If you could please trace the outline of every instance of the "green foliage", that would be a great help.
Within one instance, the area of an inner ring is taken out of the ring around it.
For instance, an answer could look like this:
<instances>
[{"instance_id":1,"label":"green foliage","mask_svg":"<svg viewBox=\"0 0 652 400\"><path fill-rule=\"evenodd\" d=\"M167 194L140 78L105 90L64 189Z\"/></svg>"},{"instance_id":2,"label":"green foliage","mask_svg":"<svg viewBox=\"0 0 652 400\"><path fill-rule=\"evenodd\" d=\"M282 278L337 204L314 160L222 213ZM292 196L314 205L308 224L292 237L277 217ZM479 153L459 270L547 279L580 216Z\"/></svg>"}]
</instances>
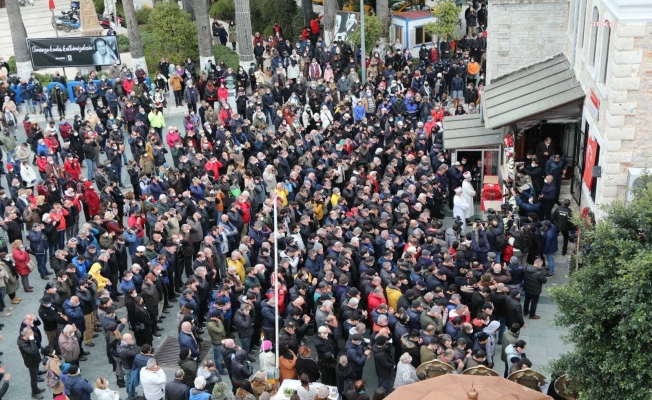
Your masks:
<instances>
[{"instance_id":1,"label":"green foliage","mask_svg":"<svg viewBox=\"0 0 652 400\"><path fill-rule=\"evenodd\" d=\"M462 9L450 0L446 1L441 1L437 6L433 14L437 18L436 22L429 23L424 26L425 30L432 35L437 37L440 41L445 39L452 40L456 38L457 26L459 15Z\"/></svg>"},{"instance_id":2,"label":"green foliage","mask_svg":"<svg viewBox=\"0 0 652 400\"><path fill-rule=\"evenodd\" d=\"M375 45L378 40L385 34L383 25L375 15L367 15L365 18L365 44L366 48L365 50L369 52ZM361 42L361 24L358 24L356 30L347 38L350 45L360 46Z\"/></svg>"},{"instance_id":3,"label":"green foliage","mask_svg":"<svg viewBox=\"0 0 652 400\"><path fill-rule=\"evenodd\" d=\"M36 79L40 82L43 87L45 87L50 83L53 81L53 75L51 74L47 74L35 73L35 75Z\"/></svg>"},{"instance_id":4,"label":"green foliage","mask_svg":"<svg viewBox=\"0 0 652 400\"><path fill-rule=\"evenodd\" d=\"M305 26L303 20L303 14L301 9L298 9L295 13L292 19L292 28L295 33L293 38L297 39L301 34ZM308 21L314 17L318 17L317 13L313 13L307 16Z\"/></svg>"},{"instance_id":5,"label":"green foliage","mask_svg":"<svg viewBox=\"0 0 652 400\"><path fill-rule=\"evenodd\" d=\"M103 14L104 12L104 0L93 0L94 7L97 14Z\"/></svg>"},{"instance_id":6,"label":"green foliage","mask_svg":"<svg viewBox=\"0 0 652 400\"><path fill-rule=\"evenodd\" d=\"M239 64L239 57L237 53L229 47L218 45L214 46L213 53L215 60L216 64L218 64L222 61L224 61L227 67L231 68L235 71L237 71Z\"/></svg>"},{"instance_id":7,"label":"green foliage","mask_svg":"<svg viewBox=\"0 0 652 400\"><path fill-rule=\"evenodd\" d=\"M150 14L150 21L156 21L156 24L151 24L147 38L147 44L142 34L141 37L145 51L145 56L149 71L156 71L161 57L167 57L171 63L184 63L185 59L190 58L196 61L199 56L196 24L190 20L190 15L181 9L176 2L167 1L165 2L158 2Z\"/></svg>"},{"instance_id":8,"label":"green foliage","mask_svg":"<svg viewBox=\"0 0 652 400\"><path fill-rule=\"evenodd\" d=\"M294 0L250 0L252 31L262 33L269 32L271 36L271 28L275 22L278 22L282 29L284 37L293 40L301 33L301 30L296 31L293 19L299 8Z\"/></svg>"},{"instance_id":9,"label":"green foliage","mask_svg":"<svg viewBox=\"0 0 652 400\"><path fill-rule=\"evenodd\" d=\"M129 39L127 35L121 34L117 36L117 38L118 48L120 53L127 52L129 51L130 45Z\"/></svg>"},{"instance_id":10,"label":"green foliage","mask_svg":"<svg viewBox=\"0 0 652 400\"><path fill-rule=\"evenodd\" d=\"M565 373L576 379L573 384L583 399L650 399L652 395L649 384L652 380L652 372L646 367L652 363L652 318L648 315L652 301L652 245L640 238L638 232L642 232L644 238L652 239L652 183L648 180L645 186L635 190L635 200L628 204L617 200L606 208L606 218L594 227L583 227L581 234L581 244L590 244L592 250L582 258L583 267L572 275L569 284L551 288L552 297L560 310L554 323L568 329L567 340L575 349L551 363L552 372Z\"/></svg>"},{"instance_id":11,"label":"green foliage","mask_svg":"<svg viewBox=\"0 0 652 400\"><path fill-rule=\"evenodd\" d=\"M16 58L15 56L11 56L7 61L9 65L9 71L11 72L15 72L17 71L16 62Z\"/></svg>"},{"instance_id":12,"label":"green foliage","mask_svg":"<svg viewBox=\"0 0 652 400\"><path fill-rule=\"evenodd\" d=\"M152 10L153 9L147 6L143 6L140 10L136 10L136 18L138 25L141 25L148 24Z\"/></svg>"},{"instance_id":13,"label":"green foliage","mask_svg":"<svg viewBox=\"0 0 652 400\"><path fill-rule=\"evenodd\" d=\"M228 21L235 20L235 9L234 0L219 0L211 6L209 13L211 19L220 19L218 20Z\"/></svg>"}]
</instances>

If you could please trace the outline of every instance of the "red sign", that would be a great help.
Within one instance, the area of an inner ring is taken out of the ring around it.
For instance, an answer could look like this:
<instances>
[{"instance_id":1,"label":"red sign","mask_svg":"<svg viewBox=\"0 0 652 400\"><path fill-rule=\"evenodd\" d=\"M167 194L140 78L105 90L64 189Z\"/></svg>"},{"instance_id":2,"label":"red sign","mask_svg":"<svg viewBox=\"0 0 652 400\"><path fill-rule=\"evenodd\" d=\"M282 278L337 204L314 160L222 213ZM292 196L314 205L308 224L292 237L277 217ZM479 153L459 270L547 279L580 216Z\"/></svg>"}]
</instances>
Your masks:
<instances>
[{"instance_id":1,"label":"red sign","mask_svg":"<svg viewBox=\"0 0 652 400\"><path fill-rule=\"evenodd\" d=\"M54 0L49 0L49 8L51 11L55 9L55 7Z\"/></svg>"},{"instance_id":2,"label":"red sign","mask_svg":"<svg viewBox=\"0 0 652 400\"><path fill-rule=\"evenodd\" d=\"M597 155L598 147L598 143L589 135L588 142L586 148L585 162L583 179L589 191L593 190L592 189L593 181L593 177L592 170L595 165Z\"/></svg>"}]
</instances>

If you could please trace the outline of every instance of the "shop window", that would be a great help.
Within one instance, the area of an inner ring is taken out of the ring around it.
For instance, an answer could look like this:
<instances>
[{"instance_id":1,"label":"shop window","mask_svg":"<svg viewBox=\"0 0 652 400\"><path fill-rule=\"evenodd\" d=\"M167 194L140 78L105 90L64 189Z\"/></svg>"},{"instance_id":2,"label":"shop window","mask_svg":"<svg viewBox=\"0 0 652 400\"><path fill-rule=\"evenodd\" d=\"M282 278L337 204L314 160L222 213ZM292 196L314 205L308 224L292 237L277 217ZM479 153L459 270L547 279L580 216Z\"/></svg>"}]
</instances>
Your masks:
<instances>
[{"instance_id":1,"label":"shop window","mask_svg":"<svg viewBox=\"0 0 652 400\"><path fill-rule=\"evenodd\" d=\"M432 35L427 32L424 28L425 27L417 27L415 30L415 44L419 45L422 44L428 44L432 42Z\"/></svg>"},{"instance_id":2,"label":"shop window","mask_svg":"<svg viewBox=\"0 0 652 400\"><path fill-rule=\"evenodd\" d=\"M608 69L609 59L609 48L610 44L611 28L606 20L605 25L602 40L601 55L600 64L600 68L599 83L606 83Z\"/></svg>"},{"instance_id":3,"label":"shop window","mask_svg":"<svg viewBox=\"0 0 652 400\"><path fill-rule=\"evenodd\" d=\"M578 34L577 44L579 48L583 47L584 36L585 28L586 12L587 0L581 0L579 14L579 22L577 36Z\"/></svg>"},{"instance_id":4,"label":"shop window","mask_svg":"<svg viewBox=\"0 0 652 400\"><path fill-rule=\"evenodd\" d=\"M393 43L397 42L396 41L397 39L401 43L403 43L404 38L403 37L403 28L398 26L393 25L391 31L393 33L392 38Z\"/></svg>"},{"instance_id":5,"label":"shop window","mask_svg":"<svg viewBox=\"0 0 652 400\"><path fill-rule=\"evenodd\" d=\"M591 32L589 54L589 65L594 67L596 59L597 36L599 21L599 12L597 8L598 7L594 7L591 22L592 22L591 27Z\"/></svg>"}]
</instances>

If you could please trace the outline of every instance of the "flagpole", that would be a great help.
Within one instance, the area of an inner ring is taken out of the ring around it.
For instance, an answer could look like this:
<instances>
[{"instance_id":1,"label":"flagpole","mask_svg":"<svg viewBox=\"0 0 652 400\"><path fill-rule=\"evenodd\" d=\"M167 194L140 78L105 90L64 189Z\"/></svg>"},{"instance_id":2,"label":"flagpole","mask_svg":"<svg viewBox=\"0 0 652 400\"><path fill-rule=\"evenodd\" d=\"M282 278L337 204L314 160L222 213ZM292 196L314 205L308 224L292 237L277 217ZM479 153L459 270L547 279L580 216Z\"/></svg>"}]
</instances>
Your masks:
<instances>
[{"instance_id":1,"label":"flagpole","mask_svg":"<svg viewBox=\"0 0 652 400\"><path fill-rule=\"evenodd\" d=\"M279 287L278 264L278 214L277 216L278 208L278 197L277 195L273 197L274 203L273 213L274 219L274 271L276 284L275 293L275 344L276 368L279 368L279 293L280 287Z\"/></svg>"},{"instance_id":2,"label":"flagpole","mask_svg":"<svg viewBox=\"0 0 652 400\"><path fill-rule=\"evenodd\" d=\"M54 1L52 0L50 0L49 5L49 6L52 16L54 23L55 21L54 26L56 38L59 38L58 29L56 26L56 20L54 11L55 9ZM65 67L62 67L64 78L66 75Z\"/></svg>"}]
</instances>

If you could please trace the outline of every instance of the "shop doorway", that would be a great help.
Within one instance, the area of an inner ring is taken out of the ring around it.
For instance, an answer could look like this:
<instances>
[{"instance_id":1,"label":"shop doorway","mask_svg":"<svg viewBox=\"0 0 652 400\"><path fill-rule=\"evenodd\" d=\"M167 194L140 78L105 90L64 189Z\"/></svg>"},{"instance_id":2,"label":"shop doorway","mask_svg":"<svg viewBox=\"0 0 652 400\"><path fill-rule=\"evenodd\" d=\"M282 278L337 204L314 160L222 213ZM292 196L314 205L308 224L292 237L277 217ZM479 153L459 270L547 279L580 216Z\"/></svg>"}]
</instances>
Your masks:
<instances>
[{"instance_id":1,"label":"shop doorway","mask_svg":"<svg viewBox=\"0 0 652 400\"><path fill-rule=\"evenodd\" d=\"M482 185L486 176L496 176L499 182L501 180L499 176L500 152L500 148L493 148L491 149L458 149L453 152L453 162L462 162L466 161L463 166L465 172L468 171L472 173L472 183L476 192L474 199L474 204L480 204Z\"/></svg>"}]
</instances>

